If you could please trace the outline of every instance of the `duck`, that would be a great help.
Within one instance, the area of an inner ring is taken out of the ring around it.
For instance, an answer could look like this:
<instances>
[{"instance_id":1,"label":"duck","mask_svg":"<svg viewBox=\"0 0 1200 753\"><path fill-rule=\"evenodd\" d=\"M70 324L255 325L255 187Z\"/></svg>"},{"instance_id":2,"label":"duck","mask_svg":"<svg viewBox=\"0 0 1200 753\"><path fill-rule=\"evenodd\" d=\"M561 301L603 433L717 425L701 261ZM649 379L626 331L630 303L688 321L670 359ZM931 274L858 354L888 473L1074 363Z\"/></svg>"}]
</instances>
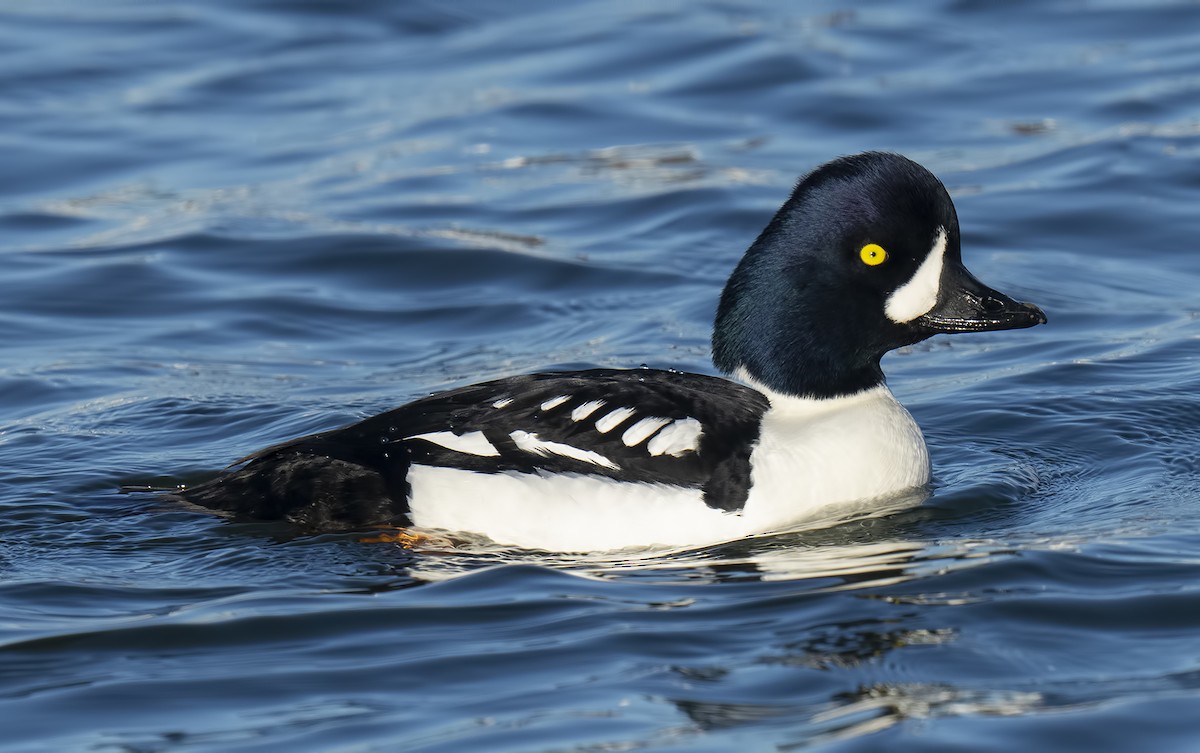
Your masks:
<instances>
[{"instance_id":1,"label":"duck","mask_svg":"<svg viewBox=\"0 0 1200 753\"><path fill-rule=\"evenodd\" d=\"M932 471L922 429L887 387L880 360L888 352L938 335L1028 328L1048 321L1039 306L1010 298L977 280L962 263L957 211L944 185L927 169L898 153L866 152L832 159L804 176L735 266L719 299L712 334L712 362L724 377L653 368L601 368L516 375L440 392L344 427L287 440L243 458L209 481L177 490L176 499L237 519L283 520L314 531L382 529L481 536L499 545L557 552L589 552L658 547L698 547L778 531L852 505L873 505L927 488Z\"/></svg>"}]
</instances>

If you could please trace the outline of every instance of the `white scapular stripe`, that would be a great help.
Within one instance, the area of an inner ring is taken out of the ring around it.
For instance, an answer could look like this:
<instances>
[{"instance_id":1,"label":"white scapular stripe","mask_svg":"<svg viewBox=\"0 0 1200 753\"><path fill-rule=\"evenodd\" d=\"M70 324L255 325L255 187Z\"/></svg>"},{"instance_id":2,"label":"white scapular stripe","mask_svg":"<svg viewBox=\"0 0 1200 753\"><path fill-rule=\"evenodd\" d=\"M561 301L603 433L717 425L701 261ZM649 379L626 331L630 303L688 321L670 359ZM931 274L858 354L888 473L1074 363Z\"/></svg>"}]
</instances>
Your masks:
<instances>
[{"instance_id":1,"label":"white scapular stripe","mask_svg":"<svg viewBox=\"0 0 1200 753\"><path fill-rule=\"evenodd\" d=\"M498 456L499 452L486 438L482 432L476 431L459 435L449 431L439 431L415 435L406 438L406 440L417 439L425 440L451 450L462 453L480 456Z\"/></svg>"},{"instance_id":2,"label":"white scapular stripe","mask_svg":"<svg viewBox=\"0 0 1200 753\"><path fill-rule=\"evenodd\" d=\"M649 437L665 425L671 422L671 419L659 417L649 417L642 419L634 424L625 431L622 436L622 440L625 445L631 447L638 445Z\"/></svg>"},{"instance_id":3,"label":"white scapular stripe","mask_svg":"<svg viewBox=\"0 0 1200 753\"><path fill-rule=\"evenodd\" d=\"M890 294L885 305L885 312L888 318L897 323L907 323L923 315L932 309L937 302L947 241L946 229L939 227L937 235L927 257L918 268L910 280Z\"/></svg>"},{"instance_id":4,"label":"white scapular stripe","mask_svg":"<svg viewBox=\"0 0 1200 753\"><path fill-rule=\"evenodd\" d=\"M692 452L697 450L699 446L699 440L703 432L702 424L697 420L691 417L673 421L670 425L660 431L647 445L647 449L650 454L656 456L666 454L674 456L679 456L687 452Z\"/></svg>"},{"instance_id":5,"label":"white scapular stripe","mask_svg":"<svg viewBox=\"0 0 1200 753\"><path fill-rule=\"evenodd\" d=\"M595 452L556 442L541 440L536 434L518 430L509 434L518 448L524 451L543 456L553 454L578 460L614 470L620 470L619 466L603 456Z\"/></svg>"},{"instance_id":6,"label":"white scapular stripe","mask_svg":"<svg viewBox=\"0 0 1200 753\"><path fill-rule=\"evenodd\" d=\"M513 398L507 397L498 400L493 403L493 408L500 409L506 407L513 402Z\"/></svg>"},{"instance_id":7,"label":"white scapular stripe","mask_svg":"<svg viewBox=\"0 0 1200 753\"><path fill-rule=\"evenodd\" d=\"M605 400L594 400L585 403L573 409L570 416L572 421L577 422L581 421L589 416L605 404Z\"/></svg>"},{"instance_id":8,"label":"white scapular stripe","mask_svg":"<svg viewBox=\"0 0 1200 753\"><path fill-rule=\"evenodd\" d=\"M570 400L570 396L566 395L559 395L543 402L540 406L541 411L546 412Z\"/></svg>"},{"instance_id":9,"label":"white scapular stripe","mask_svg":"<svg viewBox=\"0 0 1200 753\"><path fill-rule=\"evenodd\" d=\"M596 421L595 426L596 430L601 433L608 433L637 412L633 408L623 407L612 411Z\"/></svg>"}]
</instances>

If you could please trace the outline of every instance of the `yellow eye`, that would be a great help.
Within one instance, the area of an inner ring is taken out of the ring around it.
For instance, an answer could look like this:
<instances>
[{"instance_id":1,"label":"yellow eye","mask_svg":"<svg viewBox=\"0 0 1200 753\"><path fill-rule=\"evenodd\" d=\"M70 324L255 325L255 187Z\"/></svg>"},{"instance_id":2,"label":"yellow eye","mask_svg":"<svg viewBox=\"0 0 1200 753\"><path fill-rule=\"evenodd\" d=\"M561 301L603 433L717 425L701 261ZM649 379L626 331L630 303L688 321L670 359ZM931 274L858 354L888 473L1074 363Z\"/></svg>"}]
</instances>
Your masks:
<instances>
[{"instance_id":1,"label":"yellow eye","mask_svg":"<svg viewBox=\"0 0 1200 753\"><path fill-rule=\"evenodd\" d=\"M887 252L880 246L873 243L869 243L860 249L860 257L863 263L870 266L876 266L882 264L887 258Z\"/></svg>"}]
</instances>

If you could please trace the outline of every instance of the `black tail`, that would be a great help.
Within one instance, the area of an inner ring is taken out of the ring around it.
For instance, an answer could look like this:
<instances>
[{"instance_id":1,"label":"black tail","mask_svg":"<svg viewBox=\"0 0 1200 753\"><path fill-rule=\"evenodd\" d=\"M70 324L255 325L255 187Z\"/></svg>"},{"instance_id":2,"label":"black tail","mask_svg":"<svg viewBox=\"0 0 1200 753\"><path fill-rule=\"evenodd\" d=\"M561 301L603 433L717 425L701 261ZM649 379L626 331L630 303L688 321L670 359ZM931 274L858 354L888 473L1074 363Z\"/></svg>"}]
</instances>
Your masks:
<instances>
[{"instance_id":1,"label":"black tail","mask_svg":"<svg viewBox=\"0 0 1200 753\"><path fill-rule=\"evenodd\" d=\"M387 454L380 453L378 442L374 447L365 446L343 430L301 438L266 449L241 461L244 465L194 487L172 491L172 496L202 507L225 512L237 518L264 520L284 520L317 530L357 529L380 525L407 525L407 461L400 447Z\"/></svg>"}]
</instances>

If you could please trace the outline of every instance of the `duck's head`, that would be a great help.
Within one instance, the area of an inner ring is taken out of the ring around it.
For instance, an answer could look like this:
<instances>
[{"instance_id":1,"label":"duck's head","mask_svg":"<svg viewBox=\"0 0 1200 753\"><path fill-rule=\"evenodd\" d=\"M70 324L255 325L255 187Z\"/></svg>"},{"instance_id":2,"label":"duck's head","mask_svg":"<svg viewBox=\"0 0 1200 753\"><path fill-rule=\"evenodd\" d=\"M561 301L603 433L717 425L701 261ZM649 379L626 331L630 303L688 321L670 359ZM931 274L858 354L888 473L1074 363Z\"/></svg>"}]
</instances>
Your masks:
<instances>
[{"instance_id":1,"label":"duck's head","mask_svg":"<svg viewBox=\"0 0 1200 753\"><path fill-rule=\"evenodd\" d=\"M1019 302L981 283L962 265L959 227L954 205L940 180L919 164L896 154L872 152L835 159L806 176L745 254L724 289L713 330L714 364L727 373L741 373L764 387L783 394L822 398L856 393L884 382L879 360L887 351L923 340L935 334L1023 328L1046 322L1045 314L1033 304Z\"/></svg>"}]
</instances>

